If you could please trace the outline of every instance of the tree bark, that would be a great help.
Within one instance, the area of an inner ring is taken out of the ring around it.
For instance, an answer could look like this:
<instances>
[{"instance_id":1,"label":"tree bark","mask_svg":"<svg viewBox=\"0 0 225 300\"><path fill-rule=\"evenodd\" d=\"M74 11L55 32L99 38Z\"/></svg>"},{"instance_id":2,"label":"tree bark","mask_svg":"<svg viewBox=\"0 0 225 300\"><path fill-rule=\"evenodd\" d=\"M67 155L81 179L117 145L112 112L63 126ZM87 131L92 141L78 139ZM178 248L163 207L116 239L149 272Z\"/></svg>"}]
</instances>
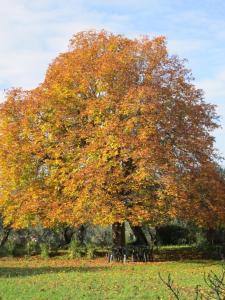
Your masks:
<instances>
[{"instance_id":1,"label":"tree bark","mask_svg":"<svg viewBox=\"0 0 225 300\"><path fill-rule=\"evenodd\" d=\"M70 243L72 239L73 233L74 235L74 231L71 227L67 227L63 229L63 235L65 243L65 245L71 244Z\"/></svg>"},{"instance_id":2,"label":"tree bark","mask_svg":"<svg viewBox=\"0 0 225 300\"><path fill-rule=\"evenodd\" d=\"M85 225L81 225L78 230L78 235L77 235L79 243L81 244L79 245L84 245L85 239L86 229Z\"/></svg>"},{"instance_id":3,"label":"tree bark","mask_svg":"<svg viewBox=\"0 0 225 300\"><path fill-rule=\"evenodd\" d=\"M12 229L10 228L4 228L3 230L3 234L2 238L0 242L0 247L3 247L7 241L10 233Z\"/></svg>"},{"instance_id":4,"label":"tree bark","mask_svg":"<svg viewBox=\"0 0 225 300\"><path fill-rule=\"evenodd\" d=\"M136 239L135 244L138 245L148 246L149 244L147 239L143 231L141 226L135 226L131 225L131 228L134 234Z\"/></svg>"},{"instance_id":5,"label":"tree bark","mask_svg":"<svg viewBox=\"0 0 225 300\"><path fill-rule=\"evenodd\" d=\"M112 225L112 232L113 246L116 247L125 247L126 243L125 236L125 223L119 223L117 222Z\"/></svg>"},{"instance_id":6,"label":"tree bark","mask_svg":"<svg viewBox=\"0 0 225 300\"><path fill-rule=\"evenodd\" d=\"M70 244L71 240L72 240L73 236L75 233L76 232L77 239L80 245L84 245L85 239L86 229L85 225L81 225L77 230L69 226L63 228L62 234L63 236L63 241L64 239L63 245L67 245Z\"/></svg>"}]
</instances>

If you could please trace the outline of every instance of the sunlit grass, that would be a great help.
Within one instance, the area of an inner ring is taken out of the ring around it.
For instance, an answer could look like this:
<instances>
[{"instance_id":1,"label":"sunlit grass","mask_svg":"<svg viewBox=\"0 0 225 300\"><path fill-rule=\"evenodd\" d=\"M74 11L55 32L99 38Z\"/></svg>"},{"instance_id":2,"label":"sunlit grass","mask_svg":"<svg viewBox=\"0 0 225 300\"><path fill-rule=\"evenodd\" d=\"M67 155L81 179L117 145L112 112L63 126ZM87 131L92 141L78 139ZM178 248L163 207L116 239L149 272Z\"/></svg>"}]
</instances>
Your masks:
<instances>
[{"instance_id":1,"label":"sunlit grass","mask_svg":"<svg viewBox=\"0 0 225 300\"><path fill-rule=\"evenodd\" d=\"M169 295L158 276L159 271L165 279L170 272L177 284L181 287L186 299L192 299L189 294L194 291L195 284L199 284L205 287L203 275L211 270L219 272L221 267L219 262L211 261L162 262L146 263L109 264L103 259L99 259L90 261L86 260L82 260L50 259L46 260L37 258L21 259L6 258L0 260L0 295L1 299L11 300L20 299L77 299L100 299L104 300L123 299L156 299L158 295L165 299L169 299Z\"/></svg>"}]
</instances>

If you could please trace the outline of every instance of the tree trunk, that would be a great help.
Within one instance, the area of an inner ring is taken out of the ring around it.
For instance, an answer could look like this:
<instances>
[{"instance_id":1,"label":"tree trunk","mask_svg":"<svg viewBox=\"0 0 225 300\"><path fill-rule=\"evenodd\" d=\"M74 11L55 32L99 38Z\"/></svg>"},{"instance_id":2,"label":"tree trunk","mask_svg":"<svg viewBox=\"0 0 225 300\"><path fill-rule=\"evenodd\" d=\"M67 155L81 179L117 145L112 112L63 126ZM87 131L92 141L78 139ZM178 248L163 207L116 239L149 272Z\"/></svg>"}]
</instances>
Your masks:
<instances>
[{"instance_id":1,"label":"tree trunk","mask_svg":"<svg viewBox=\"0 0 225 300\"><path fill-rule=\"evenodd\" d=\"M85 225L81 225L78 230L78 235L77 235L79 243L81 244L79 245L84 245L85 239L86 229Z\"/></svg>"},{"instance_id":2,"label":"tree trunk","mask_svg":"<svg viewBox=\"0 0 225 300\"><path fill-rule=\"evenodd\" d=\"M147 239L143 231L141 226L135 226L131 225L131 228L134 234L136 239L135 244L138 245L148 246L149 244Z\"/></svg>"},{"instance_id":3,"label":"tree trunk","mask_svg":"<svg viewBox=\"0 0 225 300\"><path fill-rule=\"evenodd\" d=\"M3 247L7 241L10 233L12 229L10 228L4 228L3 230L3 234L2 238L0 242L0 247Z\"/></svg>"},{"instance_id":4,"label":"tree trunk","mask_svg":"<svg viewBox=\"0 0 225 300\"><path fill-rule=\"evenodd\" d=\"M208 228L206 231L206 238L208 242L211 246L214 245L215 234L215 230L212 228Z\"/></svg>"},{"instance_id":5,"label":"tree trunk","mask_svg":"<svg viewBox=\"0 0 225 300\"><path fill-rule=\"evenodd\" d=\"M72 239L73 233L74 235L74 231L71 227L67 227L63 229L63 235L65 243L65 245L71 244L70 243Z\"/></svg>"},{"instance_id":6,"label":"tree trunk","mask_svg":"<svg viewBox=\"0 0 225 300\"><path fill-rule=\"evenodd\" d=\"M112 232L113 246L116 247L125 247L126 243L125 238L125 223L119 223L117 222L112 225Z\"/></svg>"}]
</instances>

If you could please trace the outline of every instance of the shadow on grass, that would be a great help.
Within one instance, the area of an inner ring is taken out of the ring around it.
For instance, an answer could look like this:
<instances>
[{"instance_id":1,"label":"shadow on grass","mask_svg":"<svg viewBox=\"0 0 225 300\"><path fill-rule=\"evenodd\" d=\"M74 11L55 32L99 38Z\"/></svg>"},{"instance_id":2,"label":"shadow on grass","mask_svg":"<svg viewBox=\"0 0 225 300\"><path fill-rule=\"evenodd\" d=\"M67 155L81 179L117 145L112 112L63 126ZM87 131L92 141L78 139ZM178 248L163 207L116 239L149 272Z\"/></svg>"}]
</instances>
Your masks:
<instances>
[{"instance_id":1,"label":"shadow on grass","mask_svg":"<svg viewBox=\"0 0 225 300\"><path fill-rule=\"evenodd\" d=\"M223 251L225 250L221 250L221 248L216 247L206 248L208 247L202 248L198 248L194 246L178 247L171 246L171 247L167 246L169 247L164 247L156 249L154 253L156 260L161 261L197 261L212 260L218 261L222 259L223 257Z\"/></svg>"},{"instance_id":2,"label":"shadow on grass","mask_svg":"<svg viewBox=\"0 0 225 300\"><path fill-rule=\"evenodd\" d=\"M222 266L224 265L224 261L220 260L206 259L196 259L190 260L186 259L188 260L182 260L178 262L180 262L188 264L198 264L211 266L215 265Z\"/></svg>"},{"instance_id":3,"label":"shadow on grass","mask_svg":"<svg viewBox=\"0 0 225 300\"><path fill-rule=\"evenodd\" d=\"M75 272L78 273L97 272L101 272L109 269L109 267L105 266L78 266L76 267L0 267L0 278L10 278L19 277L34 276L38 275L47 274L52 275L50 274L65 273L71 273ZM207 260L203 260L199 259L201 260L181 260L167 261L169 263L170 262L180 263L191 264L198 264L211 266L220 265L224 265L224 262L220 261ZM129 262L125 265L121 264L121 266L130 266L134 264ZM150 264L152 263L145 264L149 266L152 265ZM166 261L162 261L164 262L162 263L166 263ZM145 265L144 263L143 266Z\"/></svg>"},{"instance_id":4,"label":"shadow on grass","mask_svg":"<svg viewBox=\"0 0 225 300\"><path fill-rule=\"evenodd\" d=\"M100 272L105 270L109 268L105 267L91 267L93 266L83 267L79 266L79 267L32 267L0 267L0 278L22 277L27 276L32 276L44 274L48 274L67 273L78 272L76 273L96 272Z\"/></svg>"}]
</instances>

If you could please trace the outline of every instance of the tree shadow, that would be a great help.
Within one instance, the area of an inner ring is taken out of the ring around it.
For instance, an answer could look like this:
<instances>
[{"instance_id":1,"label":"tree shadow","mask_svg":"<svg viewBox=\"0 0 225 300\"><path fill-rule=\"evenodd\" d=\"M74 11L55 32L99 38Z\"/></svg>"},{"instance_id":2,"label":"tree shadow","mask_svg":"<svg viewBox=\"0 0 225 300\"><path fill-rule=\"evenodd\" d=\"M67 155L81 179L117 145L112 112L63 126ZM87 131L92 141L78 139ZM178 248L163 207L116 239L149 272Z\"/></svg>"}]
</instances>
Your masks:
<instances>
[{"instance_id":1,"label":"tree shadow","mask_svg":"<svg viewBox=\"0 0 225 300\"><path fill-rule=\"evenodd\" d=\"M202 264L211 266L212 265L216 265L220 266L224 265L224 261L220 260L208 259L192 259L194 260L186 259L188 260L184 260L182 261L181 259L182 264L183 263L191 264L195 263L193 264Z\"/></svg>"},{"instance_id":2,"label":"tree shadow","mask_svg":"<svg viewBox=\"0 0 225 300\"><path fill-rule=\"evenodd\" d=\"M66 273L70 273L75 272L79 273L94 272L100 272L105 270L109 268L107 267L101 267L87 266L81 267L83 266L78 266L76 267L0 267L0 278L6 278L19 277L32 276L44 274L49 274Z\"/></svg>"}]
</instances>

